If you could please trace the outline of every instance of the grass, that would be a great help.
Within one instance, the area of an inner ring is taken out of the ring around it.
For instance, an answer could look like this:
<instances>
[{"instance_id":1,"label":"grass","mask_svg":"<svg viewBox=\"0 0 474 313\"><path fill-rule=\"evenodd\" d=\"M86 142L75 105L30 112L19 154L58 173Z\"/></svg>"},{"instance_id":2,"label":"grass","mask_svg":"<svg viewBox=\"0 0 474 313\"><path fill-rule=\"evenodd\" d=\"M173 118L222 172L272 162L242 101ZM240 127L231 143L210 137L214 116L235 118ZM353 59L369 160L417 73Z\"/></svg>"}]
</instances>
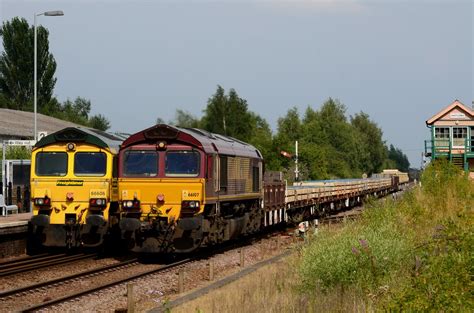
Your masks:
<instances>
[{"instance_id":1,"label":"grass","mask_svg":"<svg viewBox=\"0 0 474 313\"><path fill-rule=\"evenodd\" d=\"M293 256L282 262L261 269L250 275L207 295L172 310L176 312L370 312L378 311L439 312L474 312L474 261L474 233L473 229L474 183L449 164L440 162L432 165L423 174L421 185L408 192L398 201L378 201L368 205L361 218L343 225L321 227L316 235L312 236L304 246L296 249Z\"/></svg>"},{"instance_id":2,"label":"grass","mask_svg":"<svg viewBox=\"0 0 474 313\"><path fill-rule=\"evenodd\" d=\"M308 295L322 290L327 296L339 290L350 290L371 311L474 311L473 296L473 243L472 211L474 207L474 185L454 167L445 163L436 163L425 171L422 180L422 185L406 194L402 200L396 202L390 201L370 205L359 221L347 224L340 230L323 229L303 250L298 270L302 282L299 286L300 293Z\"/></svg>"}]
</instances>

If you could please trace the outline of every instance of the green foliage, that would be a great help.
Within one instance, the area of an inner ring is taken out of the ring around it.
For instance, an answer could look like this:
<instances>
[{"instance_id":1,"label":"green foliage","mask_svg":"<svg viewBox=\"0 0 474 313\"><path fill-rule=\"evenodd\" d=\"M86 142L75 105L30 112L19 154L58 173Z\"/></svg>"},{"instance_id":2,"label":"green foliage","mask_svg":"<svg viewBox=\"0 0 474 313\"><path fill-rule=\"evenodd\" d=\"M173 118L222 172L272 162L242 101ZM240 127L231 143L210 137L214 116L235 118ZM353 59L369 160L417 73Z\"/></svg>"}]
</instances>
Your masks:
<instances>
[{"instance_id":1,"label":"green foliage","mask_svg":"<svg viewBox=\"0 0 474 313\"><path fill-rule=\"evenodd\" d=\"M175 120L171 124L175 125L179 127L190 128L198 128L200 127L200 123L199 119L191 114L191 113L178 109L176 112Z\"/></svg>"},{"instance_id":2,"label":"green foliage","mask_svg":"<svg viewBox=\"0 0 474 313\"><path fill-rule=\"evenodd\" d=\"M303 172L300 179L321 179L338 178L359 177L364 173L370 174L380 171L386 156L386 148L382 138L382 132L375 122L370 120L368 115L362 112L352 117L350 123L346 117L346 108L340 101L329 98L317 111L309 106L301 120L295 107L290 109L285 117L278 119L278 131L274 138L275 150L293 152L295 141L299 141L300 151L299 160L302 168L306 169L306 176ZM280 165L286 168L291 167L292 160L285 159L280 161Z\"/></svg>"},{"instance_id":3,"label":"green foliage","mask_svg":"<svg viewBox=\"0 0 474 313\"><path fill-rule=\"evenodd\" d=\"M26 19L16 17L9 21L4 22L0 30L4 50L0 57L0 108L6 108L25 111L33 111L33 105L34 83L33 79L34 63L34 27L29 25ZM37 104L38 112L78 124L103 130L110 128L110 122L102 115L89 116L91 105L90 101L79 97L74 102L67 100L62 104L52 95L56 82L55 73L57 65L53 56L49 51L49 32L45 27L37 26L37 69L38 85L37 93L38 97Z\"/></svg>"},{"instance_id":4,"label":"green foliage","mask_svg":"<svg viewBox=\"0 0 474 313\"><path fill-rule=\"evenodd\" d=\"M77 97L74 101L66 100L63 104L59 103L56 99L52 99L41 112L41 113L81 125L94 128L105 131L110 128L110 123L105 116L101 114L90 116L91 106L92 108L91 101L81 97Z\"/></svg>"},{"instance_id":5,"label":"green foliage","mask_svg":"<svg viewBox=\"0 0 474 313\"><path fill-rule=\"evenodd\" d=\"M90 117L88 123L90 127L100 130L105 131L110 128L110 123L106 118L106 117L101 114L97 114L99 115L94 115Z\"/></svg>"},{"instance_id":6,"label":"green foliage","mask_svg":"<svg viewBox=\"0 0 474 313\"><path fill-rule=\"evenodd\" d=\"M15 17L10 21L4 22L0 30L0 34L3 44L3 51L0 57L0 92L8 101L7 107L12 109L33 111L33 103L34 39L34 28L28 24L27 19ZM38 103L38 109L40 110L51 100L56 80L54 76L56 68L56 62L53 56L49 51L48 30L41 26L37 27L37 51Z\"/></svg>"},{"instance_id":7,"label":"green foliage","mask_svg":"<svg viewBox=\"0 0 474 313\"><path fill-rule=\"evenodd\" d=\"M7 147L6 152L6 159L17 160L23 160L30 159L31 157L31 147L17 146L10 146L12 147ZM3 152L1 148L0 149L0 159L3 154Z\"/></svg>"},{"instance_id":8,"label":"green foliage","mask_svg":"<svg viewBox=\"0 0 474 313\"><path fill-rule=\"evenodd\" d=\"M6 149L6 156L5 154L6 159L11 160L27 160L31 159L31 147L19 146L11 146ZM0 146L0 165L1 165L1 159L3 156L3 150ZM0 167L0 177L2 177L3 170L3 166L1 166Z\"/></svg>"},{"instance_id":9,"label":"green foliage","mask_svg":"<svg viewBox=\"0 0 474 313\"><path fill-rule=\"evenodd\" d=\"M295 167L293 158L283 157L280 153L284 151L295 155L295 141L299 141L299 163L300 179L320 179L361 177L363 173L370 174L381 171L384 167L393 168L397 167L397 161L387 158L388 152L382 137L383 133L376 123L370 120L369 115L361 111L349 120L346 116L346 106L339 101L329 98L318 111L309 106L301 118L296 107L290 109L285 116L278 119L278 126L277 133L273 135L268 123L261 117L253 112L249 111L247 101L239 96L233 88L227 94L223 87L217 86L216 92L210 97L204 112L204 116L200 119L183 110L177 110L175 119L170 123L182 127L202 128L211 132L229 136L254 145L262 154L265 160L265 169L283 171L290 182L295 179L294 174ZM405 155L398 149L393 148L397 156L403 164L403 169L409 165ZM158 118L156 123L163 123L162 119Z\"/></svg>"},{"instance_id":10,"label":"green foliage","mask_svg":"<svg viewBox=\"0 0 474 313\"><path fill-rule=\"evenodd\" d=\"M388 150L388 160L390 161L394 161L391 163L395 166L391 168L396 168L403 172L408 172L410 165L410 164L406 155L398 148L396 148L392 145L391 144Z\"/></svg>"},{"instance_id":11,"label":"green foliage","mask_svg":"<svg viewBox=\"0 0 474 313\"><path fill-rule=\"evenodd\" d=\"M394 215L395 211L392 205L382 214L375 208L370 208L365 215L365 221L360 224L350 223L345 226L344 232L340 232L329 229L323 229L303 251L303 258L300 268L300 275L303 280L303 288L312 290L319 288L329 291L340 286L347 288L355 284L364 294L378 287L383 280L390 275L390 271L396 268L403 257L407 252L406 242L397 226L396 220L387 218L387 215Z\"/></svg>"},{"instance_id":12,"label":"green foliage","mask_svg":"<svg viewBox=\"0 0 474 313\"><path fill-rule=\"evenodd\" d=\"M356 136L360 139L357 148L360 155L360 159L361 165L366 171L369 174L381 172L384 162L387 157L387 153L382 137L383 133L376 123L370 120L369 115L363 112L361 112L352 117L351 118L351 124L357 131Z\"/></svg>"},{"instance_id":13,"label":"green foliage","mask_svg":"<svg viewBox=\"0 0 474 313\"><path fill-rule=\"evenodd\" d=\"M202 121L203 128L211 132L226 135L247 142L250 140L254 131L255 121L252 117L252 115L248 110L248 105L246 100L239 97L237 93L234 89L231 88L227 96L224 90L221 86L218 86L216 93L209 99Z\"/></svg>"},{"instance_id":14,"label":"green foliage","mask_svg":"<svg viewBox=\"0 0 474 313\"><path fill-rule=\"evenodd\" d=\"M474 307L472 292L474 284L471 278L473 274L472 249L474 242L472 220L472 211L474 207L474 184L457 168L446 162L435 162L423 174L421 187L408 192L398 201L389 200L382 203L374 203L367 208L359 220L347 223L339 228L323 228L303 250L299 270L301 281L301 291L308 294L322 290L327 293L333 293L341 290L350 290L369 306L376 310L391 311L472 311Z\"/></svg>"}]
</instances>

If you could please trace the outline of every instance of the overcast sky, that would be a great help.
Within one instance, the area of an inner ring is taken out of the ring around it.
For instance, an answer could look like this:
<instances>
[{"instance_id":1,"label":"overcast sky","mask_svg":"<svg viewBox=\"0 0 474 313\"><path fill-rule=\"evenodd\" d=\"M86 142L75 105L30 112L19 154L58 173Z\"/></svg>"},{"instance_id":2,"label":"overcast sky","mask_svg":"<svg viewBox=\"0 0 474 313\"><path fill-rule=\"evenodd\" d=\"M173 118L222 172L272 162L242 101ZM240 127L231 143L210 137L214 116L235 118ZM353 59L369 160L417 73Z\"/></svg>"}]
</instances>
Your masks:
<instances>
[{"instance_id":1,"label":"overcast sky","mask_svg":"<svg viewBox=\"0 0 474 313\"><path fill-rule=\"evenodd\" d=\"M61 9L66 15L62 17L40 17L39 22L50 30L50 49L58 63L55 94L61 101L79 96L91 99L94 113L102 113L110 120L114 131L135 132L154 124L157 116L167 121L174 118L176 109L184 109L200 117L209 97L220 83L226 90L233 87L249 104L249 109L265 117L275 131L278 118L284 116L291 107L296 106L302 114L308 105L316 109L329 97L337 98L347 106L349 115L363 110L383 128L385 140L404 150L415 168L420 165L423 140L430 136L424 122L456 98L470 106L473 98L473 1L394 1L386 0L360 1L356 0L296 1L43 1L0 0L0 16L3 21L19 15L33 22L33 13Z\"/></svg>"}]
</instances>

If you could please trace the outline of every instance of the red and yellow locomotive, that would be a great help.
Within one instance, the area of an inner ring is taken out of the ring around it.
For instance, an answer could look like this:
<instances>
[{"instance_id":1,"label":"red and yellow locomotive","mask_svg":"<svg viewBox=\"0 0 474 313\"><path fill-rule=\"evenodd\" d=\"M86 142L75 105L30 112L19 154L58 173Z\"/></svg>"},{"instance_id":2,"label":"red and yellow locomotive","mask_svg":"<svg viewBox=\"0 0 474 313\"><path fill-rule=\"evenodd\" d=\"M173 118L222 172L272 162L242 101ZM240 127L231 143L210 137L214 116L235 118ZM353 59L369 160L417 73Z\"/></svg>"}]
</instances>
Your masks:
<instances>
[{"instance_id":1,"label":"red and yellow locomotive","mask_svg":"<svg viewBox=\"0 0 474 313\"><path fill-rule=\"evenodd\" d=\"M261 154L255 147L230 137L210 133L203 130L182 128L159 124L131 136L123 142L119 154L119 198L121 213L120 225L122 236L132 250L142 252L189 252L199 247L215 244L245 234L249 234L259 231L263 225L262 190L263 160Z\"/></svg>"}]
</instances>

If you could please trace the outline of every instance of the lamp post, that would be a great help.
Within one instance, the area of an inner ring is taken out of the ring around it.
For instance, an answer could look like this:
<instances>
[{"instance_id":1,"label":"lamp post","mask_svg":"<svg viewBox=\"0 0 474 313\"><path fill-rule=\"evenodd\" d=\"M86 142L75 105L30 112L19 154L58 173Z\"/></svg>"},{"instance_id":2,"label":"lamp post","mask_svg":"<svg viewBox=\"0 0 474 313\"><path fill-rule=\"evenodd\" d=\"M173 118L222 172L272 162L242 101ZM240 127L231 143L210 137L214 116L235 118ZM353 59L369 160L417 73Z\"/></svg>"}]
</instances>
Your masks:
<instances>
[{"instance_id":1,"label":"lamp post","mask_svg":"<svg viewBox=\"0 0 474 313\"><path fill-rule=\"evenodd\" d=\"M34 140L36 143L37 139L37 17L42 15L47 16L62 16L64 15L63 11L59 10L55 11L48 11L41 13L35 13L34 16Z\"/></svg>"}]
</instances>

